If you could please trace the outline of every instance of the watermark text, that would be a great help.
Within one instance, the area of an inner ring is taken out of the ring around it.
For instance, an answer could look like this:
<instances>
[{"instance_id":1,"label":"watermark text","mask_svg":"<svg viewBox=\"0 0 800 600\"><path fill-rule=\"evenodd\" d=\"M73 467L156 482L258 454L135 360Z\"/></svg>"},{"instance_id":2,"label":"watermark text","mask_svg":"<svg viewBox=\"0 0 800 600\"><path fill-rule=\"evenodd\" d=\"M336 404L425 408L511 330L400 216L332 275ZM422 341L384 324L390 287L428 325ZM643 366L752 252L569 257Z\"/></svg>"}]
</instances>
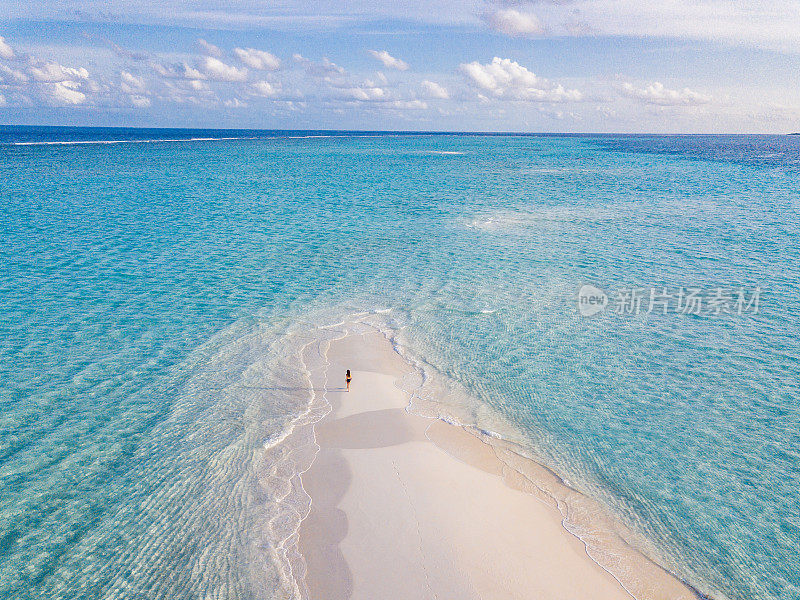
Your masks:
<instances>
[{"instance_id":1,"label":"watermark text","mask_svg":"<svg viewBox=\"0 0 800 600\"><path fill-rule=\"evenodd\" d=\"M746 313L755 314L759 312L762 288L728 287L704 288L700 287L623 287L608 293L596 286L587 284L581 287L578 294L578 310L582 316L592 316L605 311L619 315L662 314L678 314L704 316L718 316L724 314L744 315Z\"/></svg>"}]
</instances>

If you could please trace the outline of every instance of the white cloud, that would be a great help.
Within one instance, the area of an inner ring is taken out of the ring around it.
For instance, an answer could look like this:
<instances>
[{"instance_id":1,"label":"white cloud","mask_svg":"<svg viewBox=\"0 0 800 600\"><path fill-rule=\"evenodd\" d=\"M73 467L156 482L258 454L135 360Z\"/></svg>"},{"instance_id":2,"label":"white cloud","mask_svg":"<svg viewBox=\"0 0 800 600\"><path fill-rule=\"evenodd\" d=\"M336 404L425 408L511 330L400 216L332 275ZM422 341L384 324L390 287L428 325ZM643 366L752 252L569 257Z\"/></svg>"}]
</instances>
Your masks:
<instances>
[{"instance_id":1,"label":"white cloud","mask_svg":"<svg viewBox=\"0 0 800 600\"><path fill-rule=\"evenodd\" d=\"M427 80L423 80L422 85L427 93L431 98L444 99L449 99L450 95L447 89L435 82Z\"/></svg>"},{"instance_id":2,"label":"white cloud","mask_svg":"<svg viewBox=\"0 0 800 600\"><path fill-rule=\"evenodd\" d=\"M293 60L298 63L303 65L308 73L316 77L331 78L329 77L344 75L346 74L346 70L340 66L330 61L327 57L323 57L322 62L314 62L297 53L293 55Z\"/></svg>"},{"instance_id":3,"label":"white cloud","mask_svg":"<svg viewBox=\"0 0 800 600\"><path fill-rule=\"evenodd\" d=\"M244 81L247 76L247 70L238 68L224 63L218 59L210 56L206 56L203 62L202 68L204 73L208 79L220 81Z\"/></svg>"},{"instance_id":4,"label":"white cloud","mask_svg":"<svg viewBox=\"0 0 800 600\"><path fill-rule=\"evenodd\" d=\"M65 67L55 62L49 61L41 64L31 66L29 70L30 76L36 81L53 83L88 79L89 75L88 71L84 67L76 68Z\"/></svg>"},{"instance_id":5,"label":"white cloud","mask_svg":"<svg viewBox=\"0 0 800 600\"><path fill-rule=\"evenodd\" d=\"M639 100L645 103L650 104L664 106L694 106L711 102L712 98L694 91L688 88L678 90L665 88L662 83L656 81L644 88L638 88L629 83L625 83L621 86L620 91L622 95Z\"/></svg>"},{"instance_id":6,"label":"white cloud","mask_svg":"<svg viewBox=\"0 0 800 600\"><path fill-rule=\"evenodd\" d=\"M15 19L64 20L64 5L79 7L98 18L112 6L113 17L121 22L144 22L156 25L194 27L204 31L256 29L279 31L301 31L345 36L347 28L374 23L418 22L438 27L445 24L470 27L475 25L475 11L488 5L524 11L521 7L535 5L537 14L555 29L574 10L580 10L581 19L602 35L648 36L660 39L671 37L740 43L797 52L800 48L800 6L796 0L662 0L655 2L640 0L535 0L509 0L485 1L441 0L437 2L399 2L395 0L352 0L348 2L258 2L254 0L168 3L146 0L139 2L102 2L95 0L67 3L63 0L40 0L36 2L6 2L2 4L7 22Z\"/></svg>"},{"instance_id":7,"label":"white cloud","mask_svg":"<svg viewBox=\"0 0 800 600\"><path fill-rule=\"evenodd\" d=\"M204 105L208 106L217 104L218 100L216 96L204 81L190 80L179 80L175 81L169 80L165 80L163 92L155 96L157 98L163 101L187 105ZM199 87L194 84L199 84Z\"/></svg>"},{"instance_id":8,"label":"white cloud","mask_svg":"<svg viewBox=\"0 0 800 600\"><path fill-rule=\"evenodd\" d=\"M146 87L144 80L140 77L138 77L126 71L121 71L120 75L121 83L120 87L123 92L129 94L136 94L144 91Z\"/></svg>"},{"instance_id":9,"label":"white cloud","mask_svg":"<svg viewBox=\"0 0 800 600\"><path fill-rule=\"evenodd\" d=\"M406 62L392 56L385 50L381 51L369 50L368 52L376 59L382 63L386 68L390 68L402 71L408 70L409 66Z\"/></svg>"},{"instance_id":10,"label":"white cloud","mask_svg":"<svg viewBox=\"0 0 800 600\"><path fill-rule=\"evenodd\" d=\"M181 79L196 80L205 79L206 75L197 69L190 66L185 63L170 65L165 65L154 62L150 65L156 72L163 77L173 79Z\"/></svg>"},{"instance_id":11,"label":"white cloud","mask_svg":"<svg viewBox=\"0 0 800 600\"><path fill-rule=\"evenodd\" d=\"M267 81L264 80L255 82L251 87L253 91L256 95L269 98L277 96L280 92L280 86L274 85Z\"/></svg>"},{"instance_id":12,"label":"white cloud","mask_svg":"<svg viewBox=\"0 0 800 600\"><path fill-rule=\"evenodd\" d=\"M572 89L566 89L560 84L555 84L536 75L523 66L512 60L494 57L491 63L481 64L476 61L459 65L462 71L474 85L498 98L513 100L519 100L543 102L554 102L577 101L583 99L580 91Z\"/></svg>"},{"instance_id":13,"label":"white cloud","mask_svg":"<svg viewBox=\"0 0 800 600\"><path fill-rule=\"evenodd\" d=\"M145 108L151 106L151 102L149 98L145 96L137 95L131 95L129 98L132 105L139 108Z\"/></svg>"},{"instance_id":14,"label":"white cloud","mask_svg":"<svg viewBox=\"0 0 800 600\"><path fill-rule=\"evenodd\" d=\"M384 74L379 72L375 78L366 79L350 73L343 68L323 57L320 62L312 61L299 54L295 54L292 59L303 66L305 71L312 79L307 79L301 83L307 86L307 96L318 99L325 103L347 103L358 102L387 104L398 99ZM298 91L292 95L304 96Z\"/></svg>"},{"instance_id":15,"label":"white cloud","mask_svg":"<svg viewBox=\"0 0 800 600\"><path fill-rule=\"evenodd\" d=\"M28 76L21 71L8 67L5 65L0 64L0 73L4 74L3 80L6 81L10 80L16 83L23 83L28 81Z\"/></svg>"},{"instance_id":16,"label":"white cloud","mask_svg":"<svg viewBox=\"0 0 800 600\"><path fill-rule=\"evenodd\" d=\"M10 60L8 59L13 59L15 55L14 51L10 45L6 43L5 39L0 35L0 58Z\"/></svg>"},{"instance_id":17,"label":"white cloud","mask_svg":"<svg viewBox=\"0 0 800 600\"><path fill-rule=\"evenodd\" d=\"M0 106L3 106L7 104L6 98L1 94L0 95Z\"/></svg>"},{"instance_id":18,"label":"white cloud","mask_svg":"<svg viewBox=\"0 0 800 600\"><path fill-rule=\"evenodd\" d=\"M75 105L84 103L86 100L86 95L74 88L75 87L75 82L65 81L67 82L55 82L50 88L51 95L56 102L60 104Z\"/></svg>"},{"instance_id":19,"label":"white cloud","mask_svg":"<svg viewBox=\"0 0 800 600\"><path fill-rule=\"evenodd\" d=\"M383 101L388 99L387 91L383 88L375 86L366 86L364 87L355 87L343 90L343 92L346 97L361 101Z\"/></svg>"},{"instance_id":20,"label":"white cloud","mask_svg":"<svg viewBox=\"0 0 800 600\"><path fill-rule=\"evenodd\" d=\"M800 47L800 7L795 0L774 0L768 3L761 0L741 0L734 2L723 0L705 0L701 2L681 0L662 0L655 2L606 0L599 2L579 1L582 18L603 35L669 37L745 43L750 45L797 52Z\"/></svg>"},{"instance_id":21,"label":"white cloud","mask_svg":"<svg viewBox=\"0 0 800 600\"><path fill-rule=\"evenodd\" d=\"M281 67L281 61L271 53L251 48L235 48L234 52L241 61L249 67L256 70L275 71Z\"/></svg>"},{"instance_id":22,"label":"white cloud","mask_svg":"<svg viewBox=\"0 0 800 600\"><path fill-rule=\"evenodd\" d=\"M601 105L596 107L597 112L608 118L612 117L616 117L617 113L611 106L605 105Z\"/></svg>"},{"instance_id":23,"label":"white cloud","mask_svg":"<svg viewBox=\"0 0 800 600\"><path fill-rule=\"evenodd\" d=\"M423 101L417 99L413 100L399 100L392 102L392 107L405 110L423 110L428 108L428 104Z\"/></svg>"},{"instance_id":24,"label":"white cloud","mask_svg":"<svg viewBox=\"0 0 800 600\"><path fill-rule=\"evenodd\" d=\"M198 38L196 42L200 49L202 53L208 56L218 57L217 58L221 57L223 53L220 48L212 44L201 38Z\"/></svg>"},{"instance_id":25,"label":"white cloud","mask_svg":"<svg viewBox=\"0 0 800 600\"><path fill-rule=\"evenodd\" d=\"M222 104L227 108L245 108L249 105L237 98L226 100Z\"/></svg>"},{"instance_id":26,"label":"white cloud","mask_svg":"<svg viewBox=\"0 0 800 600\"><path fill-rule=\"evenodd\" d=\"M534 14L520 12L514 9L502 9L488 14L484 15L484 19L491 28L501 33L511 36L538 36L546 32L538 18Z\"/></svg>"}]
</instances>

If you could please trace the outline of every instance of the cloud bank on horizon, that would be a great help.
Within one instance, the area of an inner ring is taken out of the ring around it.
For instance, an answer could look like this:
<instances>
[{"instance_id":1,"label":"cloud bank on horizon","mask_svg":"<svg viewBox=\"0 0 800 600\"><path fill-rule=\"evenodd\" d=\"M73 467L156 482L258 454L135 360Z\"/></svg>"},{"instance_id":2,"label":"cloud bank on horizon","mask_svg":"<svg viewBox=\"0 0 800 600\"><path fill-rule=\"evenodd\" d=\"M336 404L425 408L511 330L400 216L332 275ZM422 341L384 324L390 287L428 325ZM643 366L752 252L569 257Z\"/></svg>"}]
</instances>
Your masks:
<instances>
[{"instance_id":1,"label":"cloud bank on horizon","mask_svg":"<svg viewBox=\"0 0 800 600\"><path fill-rule=\"evenodd\" d=\"M782 132L800 129L800 106L796 93L800 71L800 4L779 0L768 6L751 0L666 0L656 5L638 0L497 0L477 2L402 3L378 1L287 3L267 6L255 1L197 0L165 8L164 2L48 0L10 7L0 23L0 123L18 123L344 129L714 132Z\"/></svg>"}]
</instances>

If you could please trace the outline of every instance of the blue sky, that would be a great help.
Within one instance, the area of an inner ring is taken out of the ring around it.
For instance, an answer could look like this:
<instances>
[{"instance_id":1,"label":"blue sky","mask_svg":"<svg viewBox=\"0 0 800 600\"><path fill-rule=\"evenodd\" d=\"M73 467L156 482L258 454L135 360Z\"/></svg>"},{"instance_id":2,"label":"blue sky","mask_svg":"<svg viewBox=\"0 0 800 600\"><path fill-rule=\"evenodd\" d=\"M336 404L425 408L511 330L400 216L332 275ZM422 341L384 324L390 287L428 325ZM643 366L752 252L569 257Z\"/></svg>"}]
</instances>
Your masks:
<instances>
[{"instance_id":1,"label":"blue sky","mask_svg":"<svg viewBox=\"0 0 800 600\"><path fill-rule=\"evenodd\" d=\"M658 4L636 0L446 1L429 3L398 0L293 2L198 0L180 2L75 0L19 2L0 3L0 124L33 124L423 130L582 132L787 132L800 130L800 2L777 0L769 4L747 0L663 0Z\"/></svg>"}]
</instances>

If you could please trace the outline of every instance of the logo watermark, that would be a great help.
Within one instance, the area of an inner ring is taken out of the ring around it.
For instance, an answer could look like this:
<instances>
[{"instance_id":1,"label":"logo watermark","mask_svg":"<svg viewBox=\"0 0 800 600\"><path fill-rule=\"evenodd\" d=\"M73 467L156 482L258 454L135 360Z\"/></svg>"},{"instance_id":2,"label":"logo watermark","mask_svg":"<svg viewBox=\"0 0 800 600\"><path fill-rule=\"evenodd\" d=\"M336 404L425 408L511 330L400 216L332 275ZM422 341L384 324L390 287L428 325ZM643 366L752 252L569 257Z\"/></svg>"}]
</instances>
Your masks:
<instances>
[{"instance_id":1,"label":"logo watermark","mask_svg":"<svg viewBox=\"0 0 800 600\"><path fill-rule=\"evenodd\" d=\"M728 287L705 288L699 287L650 287L620 288L609 293L593 285L582 285L578 293L578 310L581 315L589 317L605 311L620 315L661 314L665 315L669 313L702 316L718 316L724 314L743 315L747 313L758 314L762 288Z\"/></svg>"},{"instance_id":2,"label":"logo watermark","mask_svg":"<svg viewBox=\"0 0 800 600\"><path fill-rule=\"evenodd\" d=\"M608 297L604 291L592 285L584 285L579 289L578 306L580 314L584 316L592 316L605 310L608 304Z\"/></svg>"}]
</instances>

